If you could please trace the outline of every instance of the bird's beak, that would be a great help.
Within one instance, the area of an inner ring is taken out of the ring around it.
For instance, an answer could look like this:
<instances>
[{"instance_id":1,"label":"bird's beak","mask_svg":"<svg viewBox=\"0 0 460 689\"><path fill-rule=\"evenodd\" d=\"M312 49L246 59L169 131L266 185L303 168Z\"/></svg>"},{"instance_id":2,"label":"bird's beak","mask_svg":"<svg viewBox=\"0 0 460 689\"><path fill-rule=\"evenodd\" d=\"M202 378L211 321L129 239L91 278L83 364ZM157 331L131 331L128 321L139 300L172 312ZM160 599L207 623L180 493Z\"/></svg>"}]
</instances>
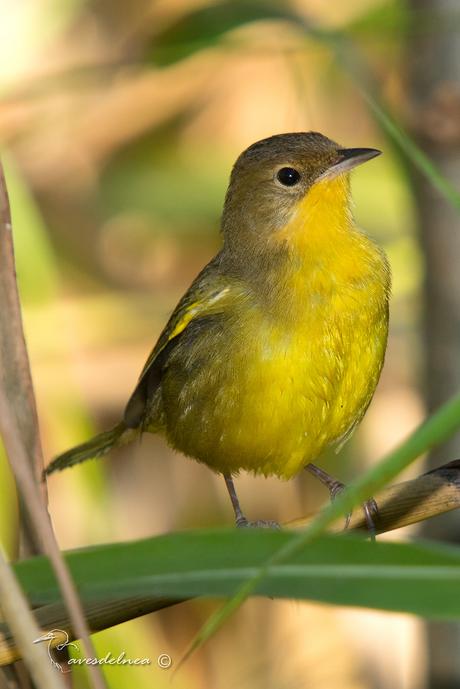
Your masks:
<instances>
[{"instance_id":1,"label":"bird's beak","mask_svg":"<svg viewBox=\"0 0 460 689\"><path fill-rule=\"evenodd\" d=\"M337 159L325 172L321 174L318 180L330 178L333 178L341 174L348 172L357 166L374 158L381 155L381 151L377 149L367 148L350 148L348 149L339 149L337 152Z\"/></svg>"}]
</instances>

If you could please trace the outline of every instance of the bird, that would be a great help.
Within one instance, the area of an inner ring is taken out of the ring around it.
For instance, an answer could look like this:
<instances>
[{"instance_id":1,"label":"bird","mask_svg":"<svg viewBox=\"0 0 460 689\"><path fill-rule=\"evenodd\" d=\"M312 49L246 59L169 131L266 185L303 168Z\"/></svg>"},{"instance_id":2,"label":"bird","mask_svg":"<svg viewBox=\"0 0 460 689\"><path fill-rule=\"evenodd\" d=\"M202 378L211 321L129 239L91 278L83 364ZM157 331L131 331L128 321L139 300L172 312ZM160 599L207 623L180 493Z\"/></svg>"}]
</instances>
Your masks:
<instances>
[{"instance_id":1,"label":"bird","mask_svg":"<svg viewBox=\"0 0 460 689\"><path fill-rule=\"evenodd\" d=\"M319 132L279 133L252 144L238 157L232 169L221 221L222 247L200 273L178 303L147 360L118 425L57 457L45 468L45 475L105 454L147 432L163 434L171 447L224 476L238 526L276 526L275 521L248 521L239 502L233 478L242 471L289 480L305 468L327 485L333 497L344 485L313 464L328 447L341 448L360 423L372 399L382 369L387 345L391 275L386 253L353 219L349 171L382 153L374 148L345 148ZM369 502L365 510L370 524L375 503Z\"/></svg>"}]
</instances>

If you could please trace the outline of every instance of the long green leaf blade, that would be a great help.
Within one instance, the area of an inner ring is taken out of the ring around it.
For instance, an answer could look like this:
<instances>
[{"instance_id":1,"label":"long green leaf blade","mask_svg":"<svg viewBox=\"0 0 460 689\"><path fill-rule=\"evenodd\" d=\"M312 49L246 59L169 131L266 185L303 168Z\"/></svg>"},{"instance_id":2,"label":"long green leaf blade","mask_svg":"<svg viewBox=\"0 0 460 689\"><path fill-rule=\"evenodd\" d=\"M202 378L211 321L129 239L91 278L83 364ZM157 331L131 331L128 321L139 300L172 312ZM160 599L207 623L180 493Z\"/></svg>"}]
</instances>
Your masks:
<instances>
[{"instance_id":1,"label":"long green leaf blade","mask_svg":"<svg viewBox=\"0 0 460 689\"><path fill-rule=\"evenodd\" d=\"M258 582L254 593L274 597L318 600L334 604L372 607L410 612L432 617L453 619L460 617L460 598L457 594L460 583L460 549L430 544L392 543L371 543L358 536L328 535L317 539L306 548L290 555L270 568L265 577ZM255 530L215 530L172 534L136 542L99 546L67 554L67 559L83 600L146 595L177 598L196 596L222 597L231 595L252 576L256 575L265 562L291 542L293 533L285 531ZM47 558L39 557L17 563L15 568L22 585L34 604L50 603L59 600L59 592Z\"/></svg>"},{"instance_id":2,"label":"long green leaf blade","mask_svg":"<svg viewBox=\"0 0 460 689\"><path fill-rule=\"evenodd\" d=\"M192 642L186 656L207 641L248 597L257 590L265 578L269 577L272 567L283 562L307 546L311 547L314 539L321 535L336 519L350 511L354 506L367 499L385 485L424 452L439 444L453 434L460 426L460 394L457 394L430 417L400 446L374 467L370 468L365 474L354 481L339 497L317 516L315 520L302 532L293 536L268 558L253 575L244 582L231 599L211 616Z\"/></svg>"}]
</instances>

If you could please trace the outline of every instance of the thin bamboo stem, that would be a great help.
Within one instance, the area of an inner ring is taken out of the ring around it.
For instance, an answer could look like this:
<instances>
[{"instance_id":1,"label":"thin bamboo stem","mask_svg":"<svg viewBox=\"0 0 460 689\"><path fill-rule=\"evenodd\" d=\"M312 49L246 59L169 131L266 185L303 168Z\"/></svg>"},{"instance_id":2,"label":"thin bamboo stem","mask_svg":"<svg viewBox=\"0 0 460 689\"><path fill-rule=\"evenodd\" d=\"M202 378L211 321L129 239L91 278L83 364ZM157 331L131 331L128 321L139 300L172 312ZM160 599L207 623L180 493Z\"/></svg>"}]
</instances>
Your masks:
<instances>
[{"instance_id":1,"label":"thin bamboo stem","mask_svg":"<svg viewBox=\"0 0 460 689\"><path fill-rule=\"evenodd\" d=\"M41 634L37 621L29 608L26 600L19 586L13 571L0 550L0 595L2 603L2 611L13 633L32 678L37 687L51 689L65 689L65 684L62 678L55 670L49 660L47 652L44 646L33 643ZM18 654L14 660L18 659Z\"/></svg>"},{"instance_id":2,"label":"thin bamboo stem","mask_svg":"<svg viewBox=\"0 0 460 689\"><path fill-rule=\"evenodd\" d=\"M8 457L22 500L24 515L29 517L28 531L35 536L33 546L36 551L46 553L49 557L55 572L74 627L82 641L83 646L87 655L94 655L94 650L75 586L57 544L46 507L45 494L40 495L39 480L43 466L43 460L33 386L23 328L18 290L16 280L11 214L7 188L2 167L0 163L0 302L2 306L0 313L0 431ZM105 682L99 666L89 666L88 671L95 689L105 689ZM8 605L2 596L0 602L6 616Z\"/></svg>"}]
</instances>

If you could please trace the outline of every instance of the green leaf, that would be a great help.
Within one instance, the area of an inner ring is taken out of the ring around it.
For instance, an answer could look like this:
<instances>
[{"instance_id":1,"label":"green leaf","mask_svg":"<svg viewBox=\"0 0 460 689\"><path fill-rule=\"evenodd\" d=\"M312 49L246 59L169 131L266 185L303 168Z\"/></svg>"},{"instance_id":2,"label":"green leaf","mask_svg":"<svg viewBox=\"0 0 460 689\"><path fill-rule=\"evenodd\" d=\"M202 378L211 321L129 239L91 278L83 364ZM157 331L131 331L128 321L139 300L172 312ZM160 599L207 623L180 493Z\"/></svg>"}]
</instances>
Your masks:
<instances>
[{"instance_id":1,"label":"green leaf","mask_svg":"<svg viewBox=\"0 0 460 689\"><path fill-rule=\"evenodd\" d=\"M192 11L152 39L152 45L148 56L154 63L164 66L185 58L200 50L213 46L221 39L224 34L252 22L268 20L289 20L300 23L299 17L288 7L283 7L283 3L272 2L265 0L228 0Z\"/></svg>"},{"instance_id":2,"label":"green leaf","mask_svg":"<svg viewBox=\"0 0 460 689\"><path fill-rule=\"evenodd\" d=\"M379 463L349 485L345 491L315 518L305 530L293 536L268 558L261 565L236 591L231 599L212 615L204 626L197 634L185 656L186 657L214 634L249 595L255 592L264 580L269 577L273 567L287 561L303 549L313 547L315 540L339 517L346 514L357 504L366 500L380 488L385 485L425 451L435 446L453 434L460 427L460 392L447 402L421 425L409 438Z\"/></svg>"},{"instance_id":3,"label":"green leaf","mask_svg":"<svg viewBox=\"0 0 460 689\"><path fill-rule=\"evenodd\" d=\"M361 606L409 612L430 617L452 619L460 617L460 598L457 594L460 583L460 549L432 544L369 542L358 536L328 535L317 539L306 548L293 554L271 567L266 577L257 584L254 594L284 598L308 599L343 605ZM189 596L207 596L218 597L230 595L248 579L258 572L261 565L292 540L292 532L249 529L244 531L219 530L178 533L135 542L97 546L68 553L66 558L83 600L145 595L180 599ZM21 583L34 605L56 602L60 596L48 559L41 556L16 563L15 569Z\"/></svg>"}]
</instances>

